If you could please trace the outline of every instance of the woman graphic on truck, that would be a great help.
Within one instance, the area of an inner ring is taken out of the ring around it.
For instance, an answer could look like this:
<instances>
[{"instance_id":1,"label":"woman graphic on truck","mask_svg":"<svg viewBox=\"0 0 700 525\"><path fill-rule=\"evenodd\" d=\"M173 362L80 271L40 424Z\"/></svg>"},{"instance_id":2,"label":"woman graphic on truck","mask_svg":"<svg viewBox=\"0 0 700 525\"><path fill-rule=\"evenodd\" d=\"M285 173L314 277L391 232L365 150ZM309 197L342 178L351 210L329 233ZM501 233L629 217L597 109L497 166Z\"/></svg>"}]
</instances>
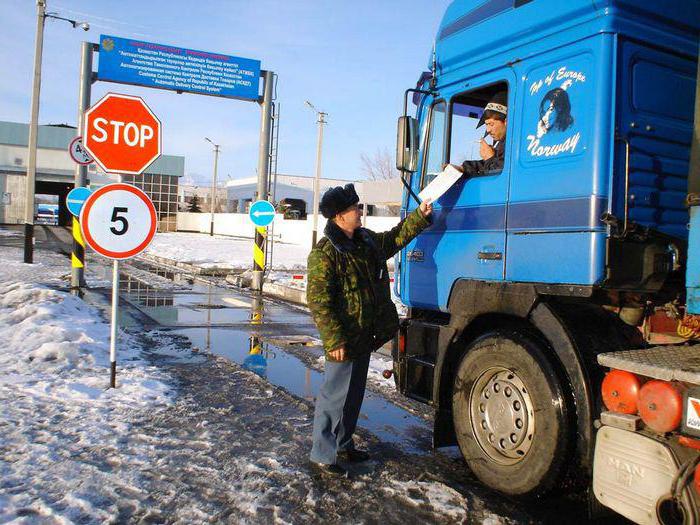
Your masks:
<instances>
[{"instance_id":1,"label":"woman graphic on truck","mask_svg":"<svg viewBox=\"0 0 700 525\"><path fill-rule=\"evenodd\" d=\"M567 90L561 87L557 87L547 92L541 102L539 111L540 117L538 123L537 138L540 138L551 130L563 131L567 129L572 125L574 120L571 114L571 106Z\"/></svg>"}]
</instances>

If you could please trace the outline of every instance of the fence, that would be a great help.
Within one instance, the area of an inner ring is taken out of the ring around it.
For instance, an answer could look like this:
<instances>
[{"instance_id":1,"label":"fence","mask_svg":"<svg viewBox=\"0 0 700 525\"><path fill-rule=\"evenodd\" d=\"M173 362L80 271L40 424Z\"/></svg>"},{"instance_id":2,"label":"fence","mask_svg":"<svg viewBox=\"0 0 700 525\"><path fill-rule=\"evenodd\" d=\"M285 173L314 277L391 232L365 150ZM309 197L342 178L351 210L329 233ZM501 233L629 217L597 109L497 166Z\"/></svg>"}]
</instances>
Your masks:
<instances>
[{"instance_id":1,"label":"fence","mask_svg":"<svg viewBox=\"0 0 700 525\"><path fill-rule=\"evenodd\" d=\"M274 229L274 236L275 240L302 246L310 246L312 237L313 219L310 215L306 220L286 220L279 214L275 216ZM247 214L227 213L216 213L214 220L214 234L251 238L254 238L254 228ZM204 233L209 233L211 217L210 213L199 213L177 212L177 230ZM379 232L387 230L399 223L399 217L365 217L367 228ZM319 215L318 226L318 234L319 240L323 235L323 230L327 220Z\"/></svg>"}]
</instances>

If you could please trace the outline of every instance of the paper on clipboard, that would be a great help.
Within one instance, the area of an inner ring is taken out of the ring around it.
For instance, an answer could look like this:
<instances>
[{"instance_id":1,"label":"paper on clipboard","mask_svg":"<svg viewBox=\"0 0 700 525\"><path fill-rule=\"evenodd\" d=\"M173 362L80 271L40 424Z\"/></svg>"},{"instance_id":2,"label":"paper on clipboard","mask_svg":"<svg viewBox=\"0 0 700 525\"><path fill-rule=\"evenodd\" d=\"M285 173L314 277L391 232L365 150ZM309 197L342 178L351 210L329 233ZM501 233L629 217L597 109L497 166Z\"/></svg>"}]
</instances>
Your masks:
<instances>
[{"instance_id":1,"label":"paper on clipboard","mask_svg":"<svg viewBox=\"0 0 700 525\"><path fill-rule=\"evenodd\" d=\"M461 178L463 174L452 165L447 165L444 170L435 177L417 196L423 201L429 199L433 202L437 200L440 197Z\"/></svg>"}]
</instances>

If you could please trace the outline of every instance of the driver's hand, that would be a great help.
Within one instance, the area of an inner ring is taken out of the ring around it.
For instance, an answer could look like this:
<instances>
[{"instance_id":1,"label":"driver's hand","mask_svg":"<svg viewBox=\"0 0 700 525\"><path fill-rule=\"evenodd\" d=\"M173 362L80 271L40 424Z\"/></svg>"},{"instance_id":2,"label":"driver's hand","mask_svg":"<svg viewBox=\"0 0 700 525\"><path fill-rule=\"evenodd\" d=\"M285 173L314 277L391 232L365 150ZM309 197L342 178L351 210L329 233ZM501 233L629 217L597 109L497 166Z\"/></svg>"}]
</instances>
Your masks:
<instances>
[{"instance_id":1,"label":"driver's hand","mask_svg":"<svg viewBox=\"0 0 700 525\"><path fill-rule=\"evenodd\" d=\"M483 160L487 160L495 156L495 152L494 148L487 144L483 137L480 142L480 155Z\"/></svg>"}]
</instances>

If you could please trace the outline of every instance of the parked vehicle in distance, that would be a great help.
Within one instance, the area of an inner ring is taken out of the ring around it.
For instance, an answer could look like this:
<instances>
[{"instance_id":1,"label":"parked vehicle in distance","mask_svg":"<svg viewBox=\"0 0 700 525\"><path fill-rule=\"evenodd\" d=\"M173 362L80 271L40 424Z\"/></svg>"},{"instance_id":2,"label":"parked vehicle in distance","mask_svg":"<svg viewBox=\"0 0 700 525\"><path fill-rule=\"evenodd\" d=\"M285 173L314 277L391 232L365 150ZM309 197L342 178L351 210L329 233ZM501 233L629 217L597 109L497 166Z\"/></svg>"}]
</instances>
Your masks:
<instances>
[{"instance_id":1,"label":"parked vehicle in distance","mask_svg":"<svg viewBox=\"0 0 700 525\"><path fill-rule=\"evenodd\" d=\"M37 210L35 214L35 224L52 225L58 225L59 221L59 206L52 204L37 204Z\"/></svg>"}]
</instances>

